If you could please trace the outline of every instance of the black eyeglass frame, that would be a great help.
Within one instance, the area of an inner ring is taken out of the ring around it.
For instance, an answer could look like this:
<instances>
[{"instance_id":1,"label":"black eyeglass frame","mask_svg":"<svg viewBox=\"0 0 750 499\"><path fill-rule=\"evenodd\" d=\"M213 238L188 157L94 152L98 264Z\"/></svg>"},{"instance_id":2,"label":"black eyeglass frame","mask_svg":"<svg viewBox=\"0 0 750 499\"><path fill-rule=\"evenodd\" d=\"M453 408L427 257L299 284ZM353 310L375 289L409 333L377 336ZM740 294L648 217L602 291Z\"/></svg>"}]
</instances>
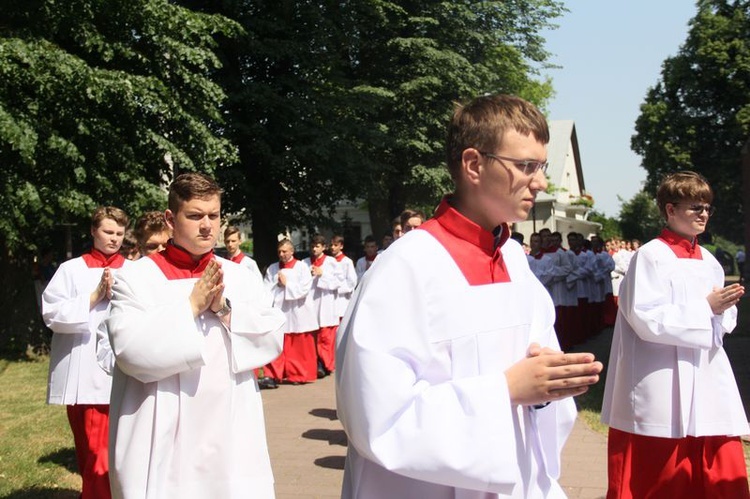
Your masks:
<instances>
[{"instance_id":1,"label":"black eyeglass frame","mask_svg":"<svg viewBox=\"0 0 750 499\"><path fill-rule=\"evenodd\" d=\"M715 206L706 204L689 204L688 207L689 210L697 214L701 214L705 211L709 217L713 216L715 214L716 208ZM680 205L685 205L688 203L669 203L675 206Z\"/></svg>"}]
</instances>

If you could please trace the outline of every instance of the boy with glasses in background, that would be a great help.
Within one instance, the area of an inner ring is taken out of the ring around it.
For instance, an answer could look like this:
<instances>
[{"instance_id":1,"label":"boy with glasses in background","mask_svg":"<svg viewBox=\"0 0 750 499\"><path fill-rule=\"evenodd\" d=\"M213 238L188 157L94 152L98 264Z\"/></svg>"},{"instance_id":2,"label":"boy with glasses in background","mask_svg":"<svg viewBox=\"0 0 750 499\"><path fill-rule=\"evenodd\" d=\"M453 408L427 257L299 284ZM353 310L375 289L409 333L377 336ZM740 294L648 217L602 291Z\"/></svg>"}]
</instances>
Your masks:
<instances>
[{"instance_id":1,"label":"boy with glasses in background","mask_svg":"<svg viewBox=\"0 0 750 499\"><path fill-rule=\"evenodd\" d=\"M724 272L716 257L696 243L698 235L704 232L713 208L713 193L706 179L694 172L684 171L667 176L657 190L657 203L666 224L659 237L642 246L634 255L620 287L619 306L613 337L602 411L602 421L610 426L608 449L609 498L634 497L749 498L749 492L741 436L750 431L733 373L723 346L723 336L735 328L737 321L737 304L745 289L737 283L724 287Z\"/></svg>"}]
</instances>

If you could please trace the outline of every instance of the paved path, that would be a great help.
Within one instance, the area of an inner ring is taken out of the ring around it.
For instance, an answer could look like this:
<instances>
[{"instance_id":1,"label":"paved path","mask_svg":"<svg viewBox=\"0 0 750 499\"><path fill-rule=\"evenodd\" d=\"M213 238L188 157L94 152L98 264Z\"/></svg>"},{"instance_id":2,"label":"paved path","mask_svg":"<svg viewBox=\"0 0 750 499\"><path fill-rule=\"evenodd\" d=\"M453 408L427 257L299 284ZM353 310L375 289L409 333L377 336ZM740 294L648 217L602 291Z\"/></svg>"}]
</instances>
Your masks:
<instances>
[{"instance_id":1,"label":"paved path","mask_svg":"<svg viewBox=\"0 0 750 499\"><path fill-rule=\"evenodd\" d=\"M335 399L333 378L329 377L312 384L299 386L282 385L279 389L263 391L269 446L276 483L277 499L312 498L339 498L346 450L346 437L335 414ZM579 420L563 452L562 482L571 499L593 499L603 497L606 491L606 438L588 428L585 423Z\"/></svg>"},{"instance_id":2,"label":"paved path","mask_svg":"<svg viewBox=\"0 0 750 499\"><path fill-rule=\"evenodd\" d=\"M263 391L269 446L276 482L277 499L314 498L339 498L346 448L346 437L335 415L335 399L333 378L329 377L309 385L299 386L282 385L279 389ZM604 499L607 484L606 463L606 436L591 429L579 418L564 449L561 482L571 499ZM750 348L750 331L737 332L725 339L725 348L732 363L747 413L750 414ZM611 328L572 350L592 352L607 365L612 332Z\"/></svg>"}]
</instances>

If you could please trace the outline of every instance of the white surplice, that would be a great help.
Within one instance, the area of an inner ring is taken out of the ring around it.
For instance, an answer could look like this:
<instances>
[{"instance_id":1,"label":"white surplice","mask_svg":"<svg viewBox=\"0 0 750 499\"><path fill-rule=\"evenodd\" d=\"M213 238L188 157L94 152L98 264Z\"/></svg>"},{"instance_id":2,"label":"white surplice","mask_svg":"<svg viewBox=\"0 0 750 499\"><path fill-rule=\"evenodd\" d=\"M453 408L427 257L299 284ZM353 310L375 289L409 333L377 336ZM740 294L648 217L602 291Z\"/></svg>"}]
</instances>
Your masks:
<instances>
[{"instance_id":1,"label":"white surplice","mask_svg":"<svg viewBox=\"0 0 750 499\"><path fill-rule=\"evenodd\" d=\"M284 322L283 313L270 307L271 299L263 285L253 278L245 267L220 258L224 273L225 295L232 303L231 322L229 329L209 310L194 319L188 298L197 278L168 280L152 259L142 258L123 272L113 288L112 309L107 324L112 349L116 357L110 414L110 473L113 497L139 499L274 498L273 478L267 449L261 396L252 370L274 359L281 352Z\"/></svg>"},{"instance_id":2,"label":"white surplice","mask_svg":"<svg viewBox=\"0 0 750 499\"><path fill-rule=\"evenodd\" d=\"M78 404L109 404L112 378L98 366L97 362L96 339L97 328L108 315L110 300L102 300L90 310L90 296L101 279L103 268L89 268L81 256L62 263L42 294L44 322L54 332L51 342L50 364L47 401L51 404L73 405ZM112 269L112 273L115 278L122 269Z\"/></svg>"},{"instance_id":3,"label":"white surplice","mask_svg":"<svg viewBox=\"0 0 750 499\"><path fill-rule=\"evenodd\" d=\"M681 438L686 436L741 435L750 431L730 364L722 346L724 334L732 332L736 324L737 308L732 307L719 316L713 314L706 298L714 287L724 287L724 273L722 267L708 251L700 247L703 260L678 258L669 246L658 238L641 247L634 255L620 287L619 306L610 355L602 412L602 421L612 427L626 432L654 437Z\"/></svg>"},{"instance_id":4,"label":"white surplice","mask_svg":"<svg viewBox=\"0 0 750 499\"><path fill-rule=\"evenodd\" d=\"M566 497L557 481L560 470L559 454L576 418L573 399L567 399L537 410L511 404L504 371L525 356L532 341L558 349L554 328L554 310L549 294L530 270L521 246L509 239L501 249L511 282L471 286L445 248L428 231L414 230L378 257L378 265L366 273L339 328L336 377L338 414L349 440L342 497L359 499L392 498L468 499Z\"/></svg>"}]
</instances>

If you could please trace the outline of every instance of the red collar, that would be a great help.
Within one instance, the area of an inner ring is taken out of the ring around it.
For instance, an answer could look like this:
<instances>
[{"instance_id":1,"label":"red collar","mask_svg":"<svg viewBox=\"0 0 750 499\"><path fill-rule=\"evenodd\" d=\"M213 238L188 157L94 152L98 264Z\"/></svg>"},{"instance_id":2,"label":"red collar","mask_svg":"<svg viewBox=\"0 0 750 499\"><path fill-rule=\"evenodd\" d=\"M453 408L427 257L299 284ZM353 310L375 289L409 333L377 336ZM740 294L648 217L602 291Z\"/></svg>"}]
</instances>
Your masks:
<instances>
[{"instance_id":1,"label":"red collar","mask_svg":"<svg viewBox=\"0 0 750 499\"><path fill-rule=\"evenodd\" d=\"M450 204L450 196L445 196L441 202L433 218L422 224L419 229L427 231L444 246L467 280L470 285L479 285L510 281L510 277L505 266L501 251L502 247L509 238L510 232L508 224L502 224L496 228L497 237L491 232L484 229L453 208Z\"/></svg>"},{"instance_id":2,"label":"red collar","mask_svg":"<svg viewBox=\"0 0 750 499\"><path fill-rule=\"evenodd\" d=\"M367 262L373 262L376 258L378 256L377 252L375 255L371 256L365 255L364 257Z\"/></svg>"},{"instance_id":3,"label":"red collar","mask_svg":"<svg viewBox=\"0 0 750 499\"><path fill-rule=\"evenodd\" d=\"M212 250L201 256L199 260L195 261L187 251L177 246L170 240L165 250L147 256L152 259L169 280L200 277L205 269L209 261L215 258Z\"/></svg>"},{"instance_id":4,"label":"red collar","mask_svg":"<svg viewBox=\"0 0 750 499\"><path fill-rule=\"evenodd\" d=\"M665 227L657 238L668 245L678 258L697 259L702 261L702 253L695 237L692 242L680 235L666 228Z\"/></svg>"},{"instance_id":5,"label":"red collar","mask_svg":"<svg viewBox=\"0 0 750 499\"><path fill-rule=\"evenodd\" d=\"M311 265L314 266L319 267L323 265L326 257L325 253L324 255L323 253L320 257L313 261L311 259Z\"/></svg>"},{"instance_id":6,"label":"red collar","mask_svg":"<svg viewBox=\"0 0 750 499\"><path fill-rule=\"evenodd\" d=\"M279 268L282 269L286 269L293 268L297 261L294 257L289 260L287 263L279 262Z\"/></svg>"},{"instance_id":7,"label":"red collar","mask_svg":"<svg viewBox=\"0 0 750 499\"><path fill-rule=\"evenodd\" d=\"M88 268L103 268L107 267L115 269L120 268L123 266L125 259L119 252L116 252L111 255L106 255L100 251L94 248L92 248L89 252L82 255L82 257Z\"/></svg>"},{"instance_id":8,"label":"red collar","mask_svg":"<svg viewBox=\"0 0 750 499\"><path fill-rule=\"evenodd\" d=\"M245 254L241 251L236 255L231 257L230 260L233 262L237 263L241 263L241 262L245 256Z\"/></svg>"},{"instance_id":9,"label":"red collar","mask_svg":"<svg viewBox=\"0 0 750 499\"><path fill-rule=\"evenodd\" d=\"M346 256L344 252L342 252L335 256L334 257L337 262L341 262Z\"/></svg>"}]
</instances>

